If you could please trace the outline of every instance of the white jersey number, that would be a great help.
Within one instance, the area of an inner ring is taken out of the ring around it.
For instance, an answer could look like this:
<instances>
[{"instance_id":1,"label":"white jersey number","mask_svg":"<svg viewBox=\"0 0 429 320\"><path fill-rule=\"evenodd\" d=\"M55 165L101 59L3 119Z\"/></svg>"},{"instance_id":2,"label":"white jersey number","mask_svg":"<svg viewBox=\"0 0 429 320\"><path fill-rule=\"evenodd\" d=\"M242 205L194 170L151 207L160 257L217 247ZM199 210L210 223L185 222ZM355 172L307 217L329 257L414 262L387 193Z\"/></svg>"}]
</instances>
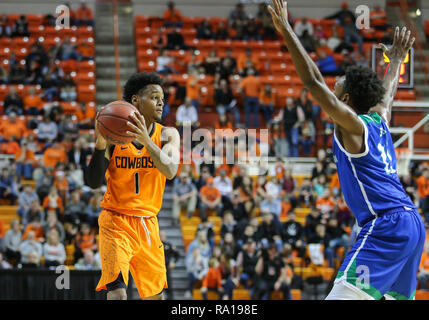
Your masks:
<instances>
[{"instance_id":1,"label":"white jersey number","mask_svg":"<svg viewBox=\"0 0 429 320\"><path fill-rule=\"evenodd\" d=\"M387 175L388 174L396 173L396 170L393 168L392 163L392 158L388 151L385 148L380 142L377 147L380 152L381 152L381 156L382 160L385 165L385 169Z\"/></svg>"}]
</instances>

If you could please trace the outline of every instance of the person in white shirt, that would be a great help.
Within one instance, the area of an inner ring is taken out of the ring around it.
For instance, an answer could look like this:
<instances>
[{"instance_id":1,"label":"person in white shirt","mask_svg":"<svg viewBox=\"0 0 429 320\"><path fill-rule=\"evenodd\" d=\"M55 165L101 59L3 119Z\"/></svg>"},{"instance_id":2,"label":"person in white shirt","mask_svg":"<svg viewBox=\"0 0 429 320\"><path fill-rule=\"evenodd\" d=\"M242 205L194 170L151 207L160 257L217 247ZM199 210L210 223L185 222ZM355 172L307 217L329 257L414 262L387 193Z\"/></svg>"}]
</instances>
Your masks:
<instances>
[{"instance_id":1,"label":"person in white shirt","mask_svg":"<svg viewBox=\"0 0 429 320\"><path fill-rule=\"evenodd\" d=\"M220 191L222 198L222 203L224 208L227 208L232 206L230 199L231 193L232 195L233 188L231 180L226 174L226 170L222 169L219 173L221 175L214 178L214 187L215 187Z\"/></svg>"},{"instance_id":2,"label":"person in white shirt","mask_svg":"<svg viewBox=\"0 0 429 320\"><path fill-rule=\"evenodd\" d=\"M57 266L63 264L66 258L66 254L65 249L63 244L59 242L59 233L55 230L50 230L47 235L47 242L43 246L43 253L45 261L45 267L52 267Z\"/></svg>"},{"instance_id":3,"label":"person in white shirt","mask_svg":"<svg viewBox=\"0 0 429 320\"><path fill-rule=\"evenodd\" d=\"M156 70L158 73L163 74L171 73L172 71L170 67L168 66L172 60L171 58L166 55L165 50L161 50L158 57L157 56L156 63L157 65Z\"/></svg>"},{"instance_id":4,"label":"person in white shirt","mask_svg":"<svg viewBox=\"0 0 429 320\"><path fill-rule=\"evenodd\" d=\"M30 260L30 255L32 252L36 252L39 257L42 256L42 245L38 242L36 240L36 236L34 231L29 231L27 236L27 240L23 241L21 244L19 249L21 253L21 262L24 263L28 263Z\"/></svg>"},{"instance_id":5,"label":"person in white shirt","mask_svg":"<svg viewBox=\"0 0 429 320\"><path fill-rule=\"evenodd\" d=\"M199 124L198 119L198 115L197 111L190 98L186 98L185 103L180 106L177 110L176 115L176 125L179 129L179 131L182 135L184 125L185 126L191 126L191 128L199 127L198 126Z\"/></svg>"},{"instance_id":6,"label":"person in white shirt","mask_svg":"<svg viewBox=\"0 0 429 320\"><path fill-rule=\"evenodd\" d=\"M313 36L313 32L314 32L312 23L308 21L309 20L305 17L300 20L301 21L296 22L294 27L294 31L298 37L302 37L304 31L307 31L309 36Z\"/></svg>"}]
</instances>

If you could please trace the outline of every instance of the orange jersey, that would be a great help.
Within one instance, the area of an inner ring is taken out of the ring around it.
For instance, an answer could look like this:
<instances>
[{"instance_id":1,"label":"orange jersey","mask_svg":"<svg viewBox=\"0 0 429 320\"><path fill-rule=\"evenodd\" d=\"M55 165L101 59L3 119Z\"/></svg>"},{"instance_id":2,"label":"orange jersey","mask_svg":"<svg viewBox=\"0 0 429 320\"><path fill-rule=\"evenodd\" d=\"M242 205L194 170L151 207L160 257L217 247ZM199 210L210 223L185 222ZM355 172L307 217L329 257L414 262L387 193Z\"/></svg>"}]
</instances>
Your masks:
<instances>
[{"instance_id":1,"label":"orange jersey","mask_svg":"<svg viewBox=\"0 0 429 320\"><path fill-rule=\"evenodd\" d=\"M148 152L144 147L138 148L132 143L122 145L118 145L114 148L106 174L107 188L101 207L120 213L139 216L156 216L160 210L165 186L166 178L156 167ZM155 123L150 137L154 143L161 148L161 137L162 125Z\"/></svg>"}]
</instances>

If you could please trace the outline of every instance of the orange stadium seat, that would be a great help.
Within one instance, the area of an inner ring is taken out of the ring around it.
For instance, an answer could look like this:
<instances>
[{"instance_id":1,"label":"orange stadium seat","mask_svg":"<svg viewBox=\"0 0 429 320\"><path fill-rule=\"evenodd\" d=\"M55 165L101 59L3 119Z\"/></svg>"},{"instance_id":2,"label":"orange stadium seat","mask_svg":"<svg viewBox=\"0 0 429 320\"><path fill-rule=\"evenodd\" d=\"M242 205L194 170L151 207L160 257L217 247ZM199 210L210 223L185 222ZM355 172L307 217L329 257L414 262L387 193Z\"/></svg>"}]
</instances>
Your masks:
<instances>
[{"instance_id":1,"label":"orange stadium seat","mask_svg":"<svg viewBox=\"0 0 429 320\"><path fill-rule=\"evenodd\" d=\"M94 101L95 101L96 90L95 89L95 85L82 85L78 84L77 87L77 93L79 101L89 102Z\"/></svg>"}]
</instances>

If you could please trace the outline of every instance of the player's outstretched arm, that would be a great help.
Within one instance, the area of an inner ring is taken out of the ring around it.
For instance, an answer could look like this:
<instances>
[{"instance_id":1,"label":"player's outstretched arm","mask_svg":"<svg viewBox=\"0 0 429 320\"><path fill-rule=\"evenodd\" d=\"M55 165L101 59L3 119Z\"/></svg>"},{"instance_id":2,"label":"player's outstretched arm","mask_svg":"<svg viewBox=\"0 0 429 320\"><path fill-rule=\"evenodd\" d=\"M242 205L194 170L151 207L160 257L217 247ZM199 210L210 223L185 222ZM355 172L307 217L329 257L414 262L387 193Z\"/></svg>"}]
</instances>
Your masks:
<instances>
[{"instance_id":1,"label":"player's outstretched arm","mask_svg":"<svg viewBox=\"0 0 429 320\"><path fill-rule=\"evenodd\" d=\"M127 134L134 136L141 144L143 144L150 155L157 169L166 176L167 179L172 180L176 175L180 159L180 136L176 128L168 127L163 127L161 135L161 139L164 143L161 149L153 142L148 133L144 117L140 113L136 113L137 115L131 115L137 126L128 121L128 125L132 131L128 131Z\"/></svg>"},{"instance_id":2,"label":"player's outstretched arm","mask_svg":"<svg viewBox=\"0 0 429 320\"><path fill-rule=\"evenodd\" d=\"M364 130L363 125L356 114L352 109L337 98L325 83L323 78L318 68L309 56L297 37L294 32L288 21L287 8L287 3L282 0L273 0L274 8L269 5L269 10L272 16L275 27L282 35L289 52L298 75L306 88L308 88L312 96L320 105L323 109L332 119L339 126L350 134L362 135Z\"/></svg>"},{"instance_id":3,"label":"player's outstretched arm","mask_svg":"<svg viewBox=\"0 0 429 320\"><path fill-rule=\"evenodd\" d=\"M386 90L382 103L370 109L370 112L376 112L380 114L387 123L389 123L391 118L391 112L394 99L397 89L402 61L405 59L407 54L414 43L416 37L411 37L411 32L405 27L402 28L401 33L399 27L395 28L393 43L391 47L387 47L381 43L379 44L390 62L388 71L383 81L384 87Z\"/></svg>"}]
</instances>

